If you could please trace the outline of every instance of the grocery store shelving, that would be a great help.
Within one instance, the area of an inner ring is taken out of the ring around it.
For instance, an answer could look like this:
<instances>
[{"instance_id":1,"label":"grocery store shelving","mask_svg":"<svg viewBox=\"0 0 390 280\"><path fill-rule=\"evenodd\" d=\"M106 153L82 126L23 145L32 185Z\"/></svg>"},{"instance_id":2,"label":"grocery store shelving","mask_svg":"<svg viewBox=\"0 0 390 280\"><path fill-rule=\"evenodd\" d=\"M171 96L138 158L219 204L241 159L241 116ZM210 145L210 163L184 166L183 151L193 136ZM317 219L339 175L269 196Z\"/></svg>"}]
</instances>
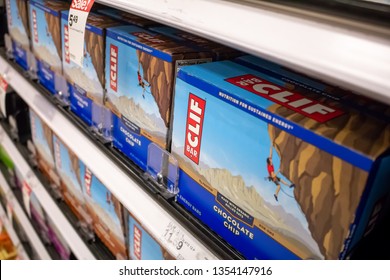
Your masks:
<instances>
[{"instance_id":1,"label":"grocery store shelving","mask_svg":"<svg viewBox=\"0 0 390 280\"><path fill-rule=\"evenodd\" d=\"M143 227L157 240L161 243L171 255L177 258L192 259L218 259L217 255L208 248L196 237L175 217L169 213L145 191L127 174L100 149L89 139L67 118L27 79L2 56L0 56L0 73L14 89L37 114L67 146L72 147L73 151L110 190L132 214L135 218L142 222ZM46 211L61 230L66 233L64 237L78 259L92 259L93 257L55 204L45 189L37 179L33 177L29 183ZM3 139L3 145L12 158L16 161L21 172L27 176L31 176L30 168L9 137L4 132L0 127L0 139ZM176 247L179 241L185 242L190 249Z\"/></svg>"},{"instance_id":2,"label":"grocery store shelving","mask_svg":"<svg viewBox=\"0 0 390 280\"><path fill-rule=\"evenodd\" d=\"M192 32L258 56L266 58L296 70L357 92L390 105L390 36L388 30L381 29L379 33L374 30L361 30L343 25L316 19L312 17L305 17L300 14L286 13L259 1L187 0L150 0L146 2L142 0L97 0L97 2L141 15L172 26Z\"/></svg>"},{"instance_id":3,"label":"grocery store shelving","mask_svg":"<svg viewBox=\"0 0 390 280\"><path fill-rule=\"evenodd\" d=\"M64 215L56 204L53 199L35 174L28 163L18 150L15 144L11 139L2 126L0 126L0 142L9 155L11 157L28 184L37 197L46 213L48 214L54 223L64 234L63 236L72 251L78 259L86 259L90 260L95 258L77 232ZM0 61L0 69L3 62L4 61ZM24 91L28 96L29 92Z\"/></svg>"},{"instance_id":4,"label":"grocery store shelving","mask_svg":"<svg viewBox=\"0 0 390 280\"><path fill-rule=\"evenodd\" d=\"M2 173L0 171L0 186L5 194L7 194L7 201L12 204L13 212L17 217L27 236L37 255L40 259L47 260L51 258L45 247L42 242L39 238L31 223L27 217L23 209L14 195L10 187L9 186L7 181ZM14 233L13 228L11 231L7 228L8 232L12 234ZM12 242L17 245L14 240L11 235Z\"/></svg>"},{"instance_id":5,"label":"grocery store shelving","mask_svg":"<svg viewBox=\"0 0 390 280\"><path fill-rule=\"evenodd\" d=\"M3 225L6 229L9 236L15 248L17 248L19 258L21 259L28 260L29 258L20 241L11 223L8 219L7 214L4 209L2 205L0 203L0 220L2 221Z\"/></svg>"}]
</instances>

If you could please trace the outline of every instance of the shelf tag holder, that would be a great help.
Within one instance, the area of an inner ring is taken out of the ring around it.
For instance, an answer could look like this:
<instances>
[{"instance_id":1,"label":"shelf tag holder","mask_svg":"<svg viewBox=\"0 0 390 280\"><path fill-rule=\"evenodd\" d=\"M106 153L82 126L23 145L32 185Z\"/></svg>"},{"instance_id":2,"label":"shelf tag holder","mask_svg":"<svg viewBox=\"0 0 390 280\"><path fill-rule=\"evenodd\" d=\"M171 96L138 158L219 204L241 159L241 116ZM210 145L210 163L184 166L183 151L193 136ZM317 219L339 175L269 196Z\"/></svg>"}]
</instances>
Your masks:
<instances>
[{"instance_id":1,"label":"shelf tag holder","mask_svg":"<svg viewBox=\"0 0 390 280\"><path fill-rule=\"evenodd\" d=\"M112 113L109 109L102 105L94 102L92 104L92 121L91 130L99 139L101 141L106 144L112 142L112 134L113 122Z\"/></svg>"},{"instance_id":2,"label":"shelf tag holder","mask_svg":"<svg viewBox=\"0 0 390 280\"><path fill-rule=\"evenodd\" d=\"M174 156L167 151L156 144L151 142L148 147L147 165L147 169L145 173L146 178L155 186L160 194L167 199L175 198L179 191L178 184L179 175L179 171L178 162Z\"/></svg>"},{"instance_id":3,"label":"shelf tag holder","mask_svg":"<svg viewBox=\"0 0 390 280\"><path fill-rule=\"evenodd\" d=\"M9 34L5 34L4 37L4 41L5 45L6 53L7 58L12 59L13 59L13 46L11 36L10 38Z\"/></svg>"},{"instance_id":4,"label":"shelf tag holder","mask_svg":"<svg viewBox=\"0 0 390 280\"><path fill-rule=\"evenodd\" d=\"M69 101L70 96L69 89L67 81L64 76L57 73L55 73L54 78L55 92L54 96L55 98L61 106L69 106L70 104L70 99Z\"/></svg>"},{"instance_id":5,"label":"shelf tag holder","mask_svg":"<svg viewBox=\"0 0 390 280\"><path fill-rule=\"evenodd\" d=\"M26 52L27 56L27 60L28 68L27 75L31 80L35 80L38 78L37 73L38 66L37 60L35 56L31 50L27 50Z\"/></svg>"},{"instance_id":6,"label":"shelf tag holder","mask_svg":"<svg viewBox=\"0 0 390 280\"><path fill-rule=\"evenodd\" d=\"M88 15L94 3L94 0L72 0L71 6L70 6L68 19L69 37L69 46L70 60L72 61L81 67L83 67L84 51L84 45L85 29Z\"/></svg>"}]
</instances>

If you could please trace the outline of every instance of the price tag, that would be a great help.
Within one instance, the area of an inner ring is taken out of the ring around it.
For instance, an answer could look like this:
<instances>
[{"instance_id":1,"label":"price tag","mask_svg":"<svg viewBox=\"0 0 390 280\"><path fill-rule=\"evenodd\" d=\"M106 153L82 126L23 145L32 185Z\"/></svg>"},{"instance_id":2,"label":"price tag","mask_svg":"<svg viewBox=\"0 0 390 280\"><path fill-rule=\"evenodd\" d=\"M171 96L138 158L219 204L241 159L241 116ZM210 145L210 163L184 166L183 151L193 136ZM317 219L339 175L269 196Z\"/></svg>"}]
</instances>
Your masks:
<instances>
[{"instance_id":1,"label":"price tag","mask_svg":"<svg viewBox=\"0 0 390 280\"><path fill-rule=\"evenodd\" d=\"M23 183L22 189L23 201L27 213L30 218L31 218L30 200L31 193L32 191L29 185L25 180Z\"/></svg>"},{"instance_id":2,"label":"price tag","mask_svg":"<svg viewBox=\"0 0 390 280\"><path fill-rule=\"evenodd\" d=\"M87 18L90 10L95 0L73 0L69 12L68 23L69 35L69 46L70 60L82 67L83 63L84 53L84 37Z\"/></svg>"},{"instance_id":3,"label":"price tag","mask_svg":"<svg viewBox=\"0 0 390 280\"><path fill-rule=\"evenodd\" d=\"M192 242L191 238L188 237L175 222L169 222L161 238L160 239L165 248L169 250L173 255L177 259L199 260L203 260L213 258L207 256L206 252L200 248Z\"/></svg>"},{"instance_id":4,"label":"price tag","mask_svg":"<svg viewBox=\"0 0 390 280\"><path fill-rule=\"evenodd\" d=\"M3 76L0 75L0 109L3 115L6 116L6 105L5 107L6 99L6 94L8 86L8 83Z\"/></svg>"}]
</instances>

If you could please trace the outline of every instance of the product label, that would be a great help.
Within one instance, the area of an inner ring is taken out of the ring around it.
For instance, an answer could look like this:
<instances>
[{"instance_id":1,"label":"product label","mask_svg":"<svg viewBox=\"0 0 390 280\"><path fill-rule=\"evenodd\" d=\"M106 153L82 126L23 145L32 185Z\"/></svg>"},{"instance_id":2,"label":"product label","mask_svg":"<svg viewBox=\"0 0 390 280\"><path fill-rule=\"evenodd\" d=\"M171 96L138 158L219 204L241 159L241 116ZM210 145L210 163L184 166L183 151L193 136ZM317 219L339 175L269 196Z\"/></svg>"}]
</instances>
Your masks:
<instances>
[{"instance_id":1,"label":"product label","mask_svg":"<svg viewBox=\"0 0 390 280\"><path fill-rule=\"evenodd\" d=\"M112 44L110 44L110 88L116 92L117 90L117 78L118 60L117 62L118 56L118 47Z\"/></svg>"},{"instance_id":2,"label":"product label","mask_svg":"<svg viewBox=\"0 0 390 280\"><path fill-rule=\"evenodd\" d=\"M7 13L8 26L11 27L12 25L11 7L10 7L11 5L10 0L7 0L6 3L7 3L6 7Z\"/></svg>"},{"instance_id":3,"label":"product label","mask_svg":"<svg viewBox=\"0 0 390 280\"><path fill-rule=\"evenodd\" d=\"M6 104L6 93L8 86L8 84L6 80L0 75L0 107L1 111L4 116L7 114L6 109L5 102Z\"/></svg>"},{"instance_id":4,"label":"product label","mask_svg":"<svg viewBox=\"0 0 390 280\"><path fill-rule=\"evenodd\" d=\"M312 119L322 123L337 117L344 113L340 110L336 109L326 105L320 104L320 102L307 98L298 93L290 91L280 86L275 85L270 82L251 74L243 75L226 79L227 82L251 92L274 102Z\"/></svg>"},{"instance_id":5,"label":"product label","mask_svg":"<svg viewBox=\"0 0 390 280\"><path fill-rule=\"evenodd\" d=\"M92 100L87 97L86 94L87 94L85 90L75 84L71 85L70 86L70 98L69 96L71 112L72 111L73 112L83 120L86 124L90 126L92 123L92 108L93 104Z\"/></svg>"},{"instance_id":6,"label":"product label","mask_svg":"<svg viewBox=\"0 0 390 280\"><path fill-rule=\"evenodd\" d=\"M203 123L205 111L206 101L200 98L193 94L189 94L187 115L186 132L184 151L185 156L192 160L194 163L199 164L200 152L201 143L202 135Z\"/></svg>"},{"instance_id":7,"label":"product label","mask_svg":"<svg viewBox=\"0 0 390 280\"><path fill-rule=\"evenodd\" d=\"M69 30L69 47L70 59L75 63L81 67L83 67L84 49L84 37L87 19L91 8L95 0L73 0L69 12L68 22Z\"/></svg>"},{"instance_id":8,"label":"product label","mask_svg":"<svg viewBox=\"0 0 390 280\"><path fill-rule=\"evenodd\" d=\"M69 43L69 32L68 25L65 24L64 27L64 45L65 59L66 63L70 64L70 60Z\"/></svg>"},{"instance_id":9,"label":"product label","mask_svg":"<svg viewBox=\"0 0 390 280\"><path fill-rule=\"evenodd\" d=\"M90 197L91 195L91 189L92 177L92 173L89 168L86 167L85 170L84 178L86 190L86 192Z\"/></svg>"},{"instance_id":10,"label":"product label","mask_svg":"<svg viewBox=\"0 0 390 280\"><path fill-rule=\"evenodd\" d=\"M133 249L135 257L139 260L143 259L142 258L141 248L142 240L142 232L134 223L134 242Z\"/></svg>"},{"instance_id":11,"label":"product label","mask_svg":"<svg viewBox=\"0 0 390 280\"><path fill-rule=\"evenodd\" d=\"M121 151L143 170L146 170L147 159L148 147L150 143L153 143L149 139L142 135L138 135L128 128L128 126L124 123L122 119L114 115L113 118L113 141L114 147L118 148Z\"/></svg>"},{"instance_id":12,"label":"product label","mask_svg":"<svg viewBox=\"0 0 390 280\"><path fill-rule=\"evenodd\" d=\"M58 171L61 170L62 166L61 155L60 151L61 147L60 149L60 144L58 139L55 139L54 145L55 155L55 159L56 167Z\"/></svg>"},{"instance_id":13,"label":"product label","mask_svg":"<svg viewBox=\"0 0 390 280\"><path fill-rule=\"evenodd\" d=\"M37 20L37 16L36 11L34 8L32 11L33 28L33 34L34 40L37 44L39 41L38 35Z\"/></svg>"}]
</instances>

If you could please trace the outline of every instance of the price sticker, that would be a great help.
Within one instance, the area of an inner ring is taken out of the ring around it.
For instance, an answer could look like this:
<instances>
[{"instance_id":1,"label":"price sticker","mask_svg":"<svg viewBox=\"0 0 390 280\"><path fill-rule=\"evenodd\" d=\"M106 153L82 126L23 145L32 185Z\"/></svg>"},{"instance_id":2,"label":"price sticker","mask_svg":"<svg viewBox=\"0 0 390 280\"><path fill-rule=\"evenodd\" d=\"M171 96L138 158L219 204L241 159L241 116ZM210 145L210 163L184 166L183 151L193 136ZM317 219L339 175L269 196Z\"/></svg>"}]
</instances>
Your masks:
<instances>
[{"instance_id":1,"label":"price sticker","mask_svg":"<svg viewBox=\"0 0 390 280\"><path fill-rule=\"evenodd\" d=\"M25 180L23 183L22 190L23 202L27 213L30 218L31 218L30 200L31 194L32 191L30 186L29 185Z\"/></svg>"},{"instance_id":2,"label":"price sticker","mask_svg":"<svg viewBox=\"0 0 390 280\"><path fill-rule=\"evenodd\" d=\"M6 116L6 104L5 106L6 100L6 94L8 87L8 83L2 75L0 75L0 109L3 115Z\"/></svg>"},{"instance_id":3,"label":"price sticker","mask_svg":"<svg viewBox=\"0 0 390 280\"><path fill-rule=\"evenodd\" d=\"M160 240L166 249L171 252L176 259L201 260L210 259L215 258L210 256L201 248L192 242L192 238L188 238L181 228L176 223L171 221L166 227L164 232L160 239Z\"/></svg>"},{"instance_id":4,"label":"price sticker","mask_svg":"<svg viewBox=\"0 0 390 280\"><path fill-rule=\"evenodd\" d=\"M82 67L83 66L84 50L84 37L86 24L88 15L94 3L94 0L72 0L72 3L70 7L68 19L68 28L69 50L70 60Z\"/></svg>"}]
</instances>

